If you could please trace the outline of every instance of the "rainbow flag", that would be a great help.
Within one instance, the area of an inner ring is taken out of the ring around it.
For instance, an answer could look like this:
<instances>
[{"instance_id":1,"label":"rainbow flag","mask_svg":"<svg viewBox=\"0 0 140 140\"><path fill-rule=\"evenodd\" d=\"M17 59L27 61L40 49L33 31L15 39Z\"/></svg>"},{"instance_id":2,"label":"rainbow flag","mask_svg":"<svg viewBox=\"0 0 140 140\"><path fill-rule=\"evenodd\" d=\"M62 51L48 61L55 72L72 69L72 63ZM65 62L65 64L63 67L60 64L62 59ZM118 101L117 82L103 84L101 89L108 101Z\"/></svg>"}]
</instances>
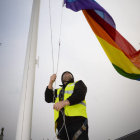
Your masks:
<instances>
[{"instance_id":1,"label":"rainbow flag","mask_svg":"<svg viewBox=\"0 0 140 140\"><path fill-rule=\"evenodd\" d=\"M115 23L113 19L106 10L95 1L93 0L65 0L64 2L66 5L66 7L76 12L80 10L82 10L88 22L96 36L101 45L112 64L118 73L128 78L140 81L140 50L138 51L119 33L116 29Z\"/></svg>"}]
</instances>

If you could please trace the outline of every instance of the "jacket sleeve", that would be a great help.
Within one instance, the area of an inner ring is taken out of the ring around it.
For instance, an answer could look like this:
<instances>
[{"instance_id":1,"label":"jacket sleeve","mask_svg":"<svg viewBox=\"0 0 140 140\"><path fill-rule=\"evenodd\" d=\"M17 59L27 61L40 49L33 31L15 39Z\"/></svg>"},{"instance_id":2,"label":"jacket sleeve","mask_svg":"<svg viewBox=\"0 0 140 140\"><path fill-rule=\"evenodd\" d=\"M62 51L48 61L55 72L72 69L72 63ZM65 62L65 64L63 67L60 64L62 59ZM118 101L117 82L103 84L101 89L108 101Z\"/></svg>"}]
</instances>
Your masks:
<instances>
[{"instance_id":1,"label":"jacket sleeve","mask_svg":"<svg viewBox=\"0 0 140 140\"><path fill-rule=\"evenodd\" d=\"M45 101L48 103L52 103L54 101L57 94L57 90L55 90L55 96L54 98L53 91L52 89L48 89L48 86L45 91Z\"/></svg>"},{"instance_id":2,"label":"jacket sleeve","mask_svg":"<svg viewBox=\"0 0 140 140\"><path fill-rule=\"evenodd\" d=\"M85 84L84 84L82 80L78 81L75 85L74 91L72 95L67 99L70 103L70 105L74 105L79 103L84 100L87 92L87 88Z\"/></svg>"}]
</instances>

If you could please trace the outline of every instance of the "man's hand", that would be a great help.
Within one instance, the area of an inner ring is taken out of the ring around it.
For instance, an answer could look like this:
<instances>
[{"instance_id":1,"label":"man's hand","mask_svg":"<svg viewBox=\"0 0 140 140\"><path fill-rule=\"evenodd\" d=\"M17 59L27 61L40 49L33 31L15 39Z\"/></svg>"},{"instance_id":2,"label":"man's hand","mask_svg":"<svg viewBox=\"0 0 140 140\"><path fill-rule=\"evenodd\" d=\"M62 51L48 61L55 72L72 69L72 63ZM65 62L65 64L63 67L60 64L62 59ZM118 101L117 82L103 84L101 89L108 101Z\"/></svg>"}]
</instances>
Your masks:
<instances>
[{"instance_id":1,"label":"man's hand","mask_svg":"<svg viewBox=\"0 0 140 140\"><path fill-rule=\"evenodd\" d=\"M61 101L54 104L53 109L57 110L58 111L59 111L64 107L67 105L70 105L69 101L67 100L63 101Z\"/></svg>"},{"instance_id":2,"label":"man's hand","mask_svg":"<svg viewBox=\"0 0 140 140\"><path fill-rule=\"evenodd\" d=\"M56 79L56 74L54 74L50 77L50 81L48 87L49 89L53 89L53 87L52 87L54 82Z\"/></svg>"}]
</instances>

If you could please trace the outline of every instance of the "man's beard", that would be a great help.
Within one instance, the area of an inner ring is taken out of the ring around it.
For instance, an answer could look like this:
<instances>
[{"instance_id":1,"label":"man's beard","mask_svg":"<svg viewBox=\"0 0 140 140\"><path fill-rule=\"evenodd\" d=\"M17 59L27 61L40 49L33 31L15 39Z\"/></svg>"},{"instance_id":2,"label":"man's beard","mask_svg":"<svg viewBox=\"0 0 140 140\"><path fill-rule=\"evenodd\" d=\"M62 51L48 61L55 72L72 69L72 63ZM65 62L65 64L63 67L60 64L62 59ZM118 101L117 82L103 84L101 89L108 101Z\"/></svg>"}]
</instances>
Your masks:
<instances>
[{"instance_id":1,"label":"man's beard","mask_svg":"<svg viewBox=\"0 0 140 140\"><path fill-rule=\"evenodd\" d=\"M63 80L63 83L66 84L74 81L73 80L72 78L70 79Z\"/></svg>"}]
</instances>

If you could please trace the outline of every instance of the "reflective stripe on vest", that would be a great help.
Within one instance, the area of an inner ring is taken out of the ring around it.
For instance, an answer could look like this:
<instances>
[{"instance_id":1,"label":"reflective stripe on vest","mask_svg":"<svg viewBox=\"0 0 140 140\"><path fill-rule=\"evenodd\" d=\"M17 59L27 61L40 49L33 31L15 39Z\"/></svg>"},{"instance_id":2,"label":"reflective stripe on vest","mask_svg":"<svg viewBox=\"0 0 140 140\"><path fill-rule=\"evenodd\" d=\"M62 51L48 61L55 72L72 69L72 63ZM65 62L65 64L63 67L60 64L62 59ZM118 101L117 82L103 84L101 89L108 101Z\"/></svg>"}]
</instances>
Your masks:
<instances>
[{"instance_id":1,"label":"reflective stripe on vest","mask_svg":"<svg viewBox=\"0 0 140 140\"><path fill-rule=\"evenodd\" d=\"M87 118L86 107L86 101L84 100L78 104L69 106L65 106L64 108L64 112L66 116L81 116ZM75 85L75 83L71 83L67 85L65 89L64 96L64 100L65 100L70 97L73 93ZM59 111L54 110L54 120L56 121L58 119L59 115ZM55 103L59 102L59 95L62 88L59 88L57 91L57 96L55 102Z\"/></svg>"},{"instance_id":2,"label":"reflective stripe on vest","mask_svg":"<svg viewBox=\"0 0 140 140\"><path fill-rule=\"evenodd\" d=\"M85 106L87 105L83 102L80 102L82 103L78 103L84 105Z\"/></svg>"}]
</instances>

